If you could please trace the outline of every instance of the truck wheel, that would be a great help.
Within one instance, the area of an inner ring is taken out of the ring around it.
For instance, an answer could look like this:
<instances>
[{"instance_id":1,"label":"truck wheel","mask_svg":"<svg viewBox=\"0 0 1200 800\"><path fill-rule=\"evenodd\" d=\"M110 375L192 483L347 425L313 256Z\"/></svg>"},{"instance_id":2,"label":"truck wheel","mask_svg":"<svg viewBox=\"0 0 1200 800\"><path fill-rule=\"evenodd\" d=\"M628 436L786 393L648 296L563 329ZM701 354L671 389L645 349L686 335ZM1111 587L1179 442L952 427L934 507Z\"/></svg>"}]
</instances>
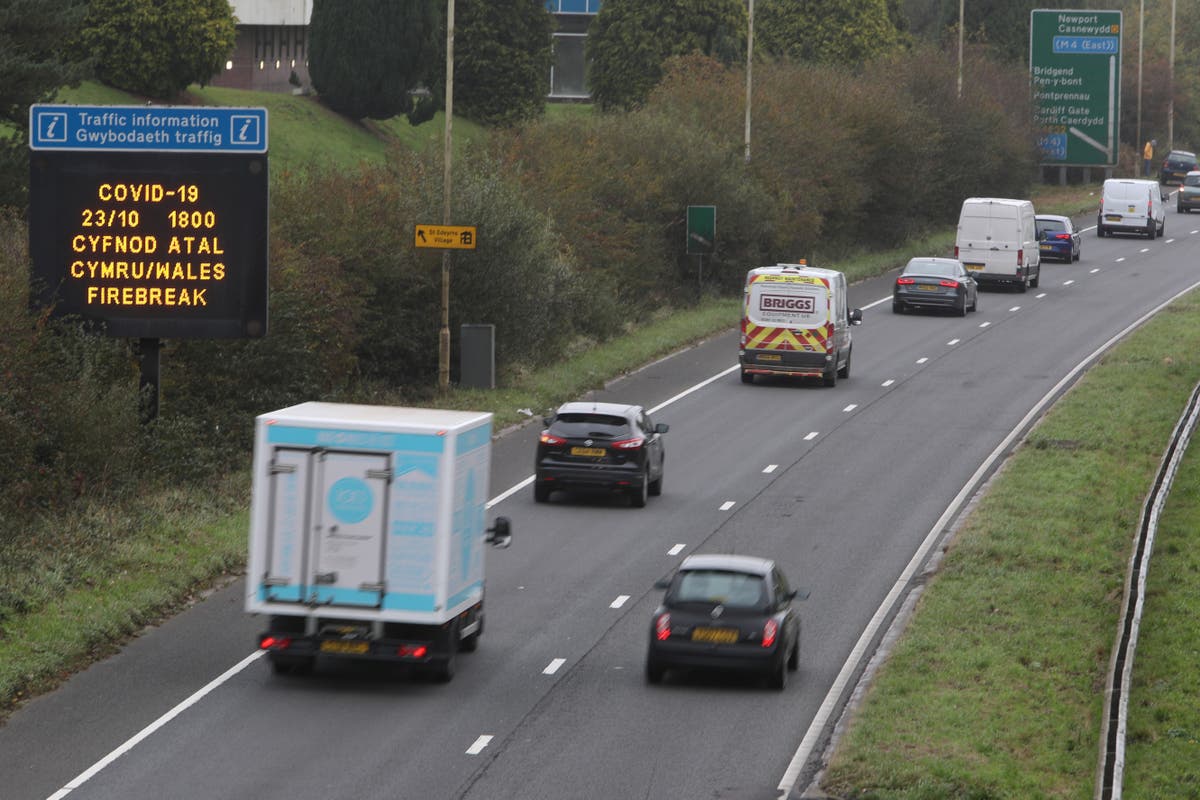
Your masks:
<instances>
[{"instance_id":1,"label":"truck wheel","mask_svg":"<svg viewBox=\"0 0 1200 800\"><path fill-rule=\"evenodd\" d=\"M475 632L462 639L460 643L460 650L463 652L475 652L478 648L480 638L483 631L484 623L484 617L481 611L477 617L478 627Z\"/></svg>"},{"instance_id":2,"label":"truck wheel","mask_svg":"<svg viewBox=\"0 0 1200 800\"><path fill-rule=\"evenodd\" d=\"M433 678L440 683L447 683L452 680L456 672L457 653L459 648L459 626L457 620L452 624L447 636L447 654L443 660L433 665L432 670Z\"/></svg>"},{"instance_id":3,"label":"truck wheel","mask_svg":"<svg viewBox=\"0 0 1200 800\"><path fill-rule=\"evenodd\" d=\"M313 657L293 656L278 656L273 654L268 656L270 661L273 672L277 675L305 675L311 673L314 665Z\"/></svg>"}]
</instances>

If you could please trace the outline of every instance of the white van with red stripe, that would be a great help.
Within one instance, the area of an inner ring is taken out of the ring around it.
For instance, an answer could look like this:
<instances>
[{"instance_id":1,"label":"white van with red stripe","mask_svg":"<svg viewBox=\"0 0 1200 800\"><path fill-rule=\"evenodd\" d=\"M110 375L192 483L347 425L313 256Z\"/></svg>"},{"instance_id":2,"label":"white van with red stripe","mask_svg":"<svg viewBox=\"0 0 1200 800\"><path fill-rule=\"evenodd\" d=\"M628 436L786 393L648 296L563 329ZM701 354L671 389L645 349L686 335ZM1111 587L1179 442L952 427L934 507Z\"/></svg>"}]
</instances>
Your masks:
<instances>
[{"instance_id":1,"label":"white van with red stripe","mask_svg":"<svg viewBox=\"0 0 1200 800\"><path fill-rule=\"evenodd\" d=\"M838 378L849 378L852 349L851 329L862 322L862 309L848 309L847 282L844 274L838 271L813 267L803 262L750 269L746 277L739 355L742 383L753 383L755 375L776 375L794 377L821 377L826 386L835 386Z\"/></svg>"}]
</instances>

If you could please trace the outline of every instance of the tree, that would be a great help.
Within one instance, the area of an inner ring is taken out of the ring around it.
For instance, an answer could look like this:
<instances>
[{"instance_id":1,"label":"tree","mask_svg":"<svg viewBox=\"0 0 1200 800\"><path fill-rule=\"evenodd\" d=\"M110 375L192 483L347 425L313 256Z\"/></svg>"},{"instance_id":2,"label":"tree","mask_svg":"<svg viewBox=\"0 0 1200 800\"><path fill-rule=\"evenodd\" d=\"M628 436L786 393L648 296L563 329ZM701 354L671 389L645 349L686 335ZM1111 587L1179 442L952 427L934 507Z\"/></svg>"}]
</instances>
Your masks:
<instances>
[{"instance_id":1,"label":"tree","mask_svg":"<svg viewBox=\"0 0 1200 800\"><path fill-rule=\"evenodd\" d=\"M591 69L590 87L593 98L602 109L632 108L642 104L663 75L663 62L670 57L700 52L728 65L740 61L744 54L748 20L746 7L743 0L605 0L589 29L586 50Z\"/></svg>"},{"instance_id":2,"label":"tree","mask_svg":"<svg viewBox=\"0 0 1200 800\"><path fill-rule=\"evenodd\" d=\"M793 60L829 64L859 64L891 50L901 40L892 16L897 13L885 0L763 0L756 12L756 48L761 47L763 52Z\"/></svg>"},{"instance_id":3,"label":"tree","mask_svg":"<svg viewBox=\"0 0 1200 800\"><path fill-rule=\"evenodd\" d=\"M0 105L0 206L25 207L28 179L28 117L30 104L53 101L58 88L76 84L85 74L86 63L69 60L63 43L72 38L83 18L84 8L81 0L0 0Z\"/></svg>"},{"instance_id":4,"label":"tree","mask_svg":"<svg viewBox=\"0 0 1200 800\"><path fill-rule=\"evenodd\" d=\"M454 42L454 111L479 123L509 125L539 116L544 108L553 56L552 47L553 18L541 0L456 0ZM429 87L439 104L444 105L444 69L432 69ZM440 64L445 64L444 32L443 28Z\"/></svg>"},{"instance_id":5,"label":"tree","mask_svg":"<svg viewBox=\"0 0 1200 800\"><path fill-rule=\"evenodd\" d=\"M228 0L90 0L86 19L79 38L79 47L95 56L95 77L110 86L161 100L171 100L192 83L205 84L222 69L235 44L236 22Z\"/></svg>"},{"instance_id":6,"label":"tree","mask_svg":"<svg viewBox=\"0 0 1200 800\"><path fill-rule=\"evenodd\" d=\"M418 121L417 112L428 112L431 100L416 108L411 92L425 84L437 65L439 31L444 31L440 0L354 0L314 0L309 29L309 72L321 100L331 109L354 119L385 119L408 113L411 121Z\"/></svg>"}]
</instances>

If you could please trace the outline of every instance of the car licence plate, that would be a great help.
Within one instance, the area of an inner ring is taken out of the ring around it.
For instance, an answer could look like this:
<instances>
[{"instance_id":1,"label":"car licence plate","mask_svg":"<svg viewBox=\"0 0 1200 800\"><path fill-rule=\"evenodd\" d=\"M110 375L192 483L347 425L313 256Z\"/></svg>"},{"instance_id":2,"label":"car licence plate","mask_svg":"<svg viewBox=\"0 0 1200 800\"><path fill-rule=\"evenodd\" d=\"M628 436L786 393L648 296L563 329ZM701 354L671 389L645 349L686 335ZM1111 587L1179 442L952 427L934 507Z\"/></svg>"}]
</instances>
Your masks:
<instances>
[{"instance_id":1,"label":"car licence plate","mask_svg":"<svg viewBox=\"0 0 1200 800\"><path fill-rule=\"evenodd\" d=\"M933 285L920 285L916 288L921 291L930 291L934 292L939 291L940 287Z\"/></svg>"},{"instance_id":2,"label":"car licence plate","mask_svg":"<svg viewBox=\"0 0 1200 800\"><path fill-rule=\"evenodd\" d=\"M1053 246L1048 244L1041 244L1040 246L1040 250L1044 251L1048 251L1053 249Z\"/></svg>"},{"instance_id":3,"label":"car licence plate","mask_svg":"<svg viewBox=\"0 0 1200 800\"><path fill-rule=\"evenodd\" d=\"M369 643L365 641L351 641L327 640L320 643L320 651L326 653L360 655L368 653L369 649Z\"/></svg>"},{"instance_id":4,"label":"car licence plate","mask_svg":"<svg viewBox=\"0 0 1200 800\"><path fill-rule=\"evenodd\" d=\"M732 644L737 642L738 638L738 629L734 628L724 628L698 627L693 629L691 639L696 642L700 642L720 644Z\"/></svg>"},{"instance_id":5,"label":"car licence plate","mask_svg":"<svg viewBox=\"0 0 1200 800\"><path fill-rule=\"evenodd\" d=\"M761 362L781 362L781 355L777 354L759 354L756 359Z\"/></svg>"},{"instance_id":6,"label":"car licence plate","mask_svg":"<svg viewBox=\"0 0 1200 800\"><path fill-rule=\"evenodd\" d=\"M605 448L583 447L576 446L571 448L571 455L587 457L603 457L607 454Z\"/></svg>"}]
</instances>

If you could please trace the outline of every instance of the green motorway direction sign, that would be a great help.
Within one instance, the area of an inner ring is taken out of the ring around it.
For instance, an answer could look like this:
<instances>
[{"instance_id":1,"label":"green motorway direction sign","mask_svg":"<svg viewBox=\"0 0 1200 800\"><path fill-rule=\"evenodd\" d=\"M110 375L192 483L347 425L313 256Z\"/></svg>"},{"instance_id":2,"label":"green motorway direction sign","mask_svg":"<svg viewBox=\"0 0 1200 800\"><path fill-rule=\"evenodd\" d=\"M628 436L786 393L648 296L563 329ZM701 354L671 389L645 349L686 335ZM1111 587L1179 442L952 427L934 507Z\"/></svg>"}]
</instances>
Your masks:
<instances>
[{"instance_id":1,"label":"green motorway direction sign","mask_svg":"<svg viewBox=\"0 0 1200 800\"><path fill-rule=\"evenodd\" d=\"M686 254L710 255L715 252L715 220L716 210L715 206L687 206Z\"/></svg>"},{"instance_id":2,"label":"green motorway direction sign","mask_svg":"<svg viewBox=\"0 0 1200 800\"><path fill-rule=\"evenodd\" d=\"M1117 162L1121 64L1122 11L1036 9L1031 11L1030 38L1030 67L1035 119L1041 133L1039 140L1044 165L1115 166Z\"/></svg>"}]
</instances>

